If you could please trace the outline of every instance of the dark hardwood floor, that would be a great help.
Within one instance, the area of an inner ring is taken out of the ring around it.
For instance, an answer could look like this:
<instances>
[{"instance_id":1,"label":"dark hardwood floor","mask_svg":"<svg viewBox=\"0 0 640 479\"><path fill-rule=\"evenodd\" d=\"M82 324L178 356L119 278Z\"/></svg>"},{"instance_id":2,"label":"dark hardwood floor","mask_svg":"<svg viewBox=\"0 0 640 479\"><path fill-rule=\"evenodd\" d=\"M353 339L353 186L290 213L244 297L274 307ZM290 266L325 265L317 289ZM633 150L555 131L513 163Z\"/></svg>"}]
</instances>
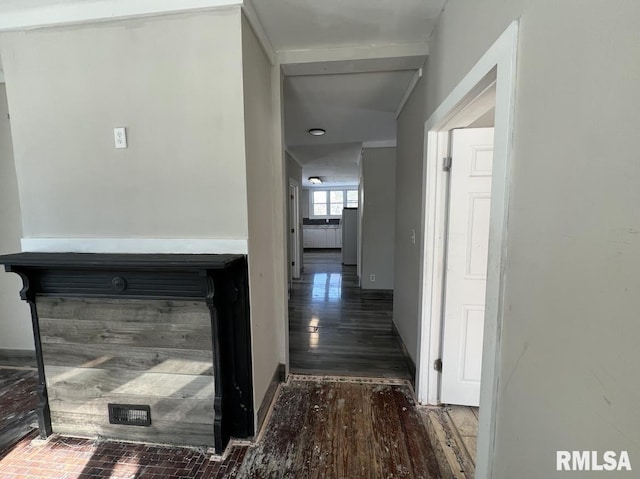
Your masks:
<instances>
[{"instance_id":1,"label":"dark hardwood floor","mask_svg":"<svg viewBox=\"0 0 640 479\"><path fill-rule=\"evenodd\" d=\"M302 374L346 375L353 376L410 378L407 366L397 339L392 331L392 298L391 294L369 293L363 296L357 282L356 266L342 266L340 251L330 251L304 252L304 272L300 280L294 280L289 305L290 361L291 372Z\"/></svg>"},{"instance_id":2,"label":"dark hardwood floor","mask_svg":"<svg viewBox=\"0 0 640 479\"><path fill-rule=\"evenodd\" d=\"M436 456L414 401L410 384L384 384L368 383L355 379L340 381L312 381L294 378L282 386L263 436L247 453L237 476L245 478L307 478L311 479L368 478L409 478L436 479L441 477Z\"/></svg>"}]
</instances>

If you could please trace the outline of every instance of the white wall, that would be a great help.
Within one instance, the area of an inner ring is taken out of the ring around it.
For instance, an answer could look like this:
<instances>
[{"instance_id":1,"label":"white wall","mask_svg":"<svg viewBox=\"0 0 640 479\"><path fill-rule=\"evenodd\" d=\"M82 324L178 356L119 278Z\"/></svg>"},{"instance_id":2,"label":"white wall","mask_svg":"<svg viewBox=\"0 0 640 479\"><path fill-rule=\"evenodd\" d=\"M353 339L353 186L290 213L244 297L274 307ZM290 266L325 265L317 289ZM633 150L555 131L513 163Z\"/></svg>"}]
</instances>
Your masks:
<instances>
[{"instance_id":1,"label":"white wall","mask_svg":"<svg viewBox=\"0 0 640 479\"><path fill-rule=\"evenodd\" d=\"M0 254L6 254L20 252L21 224L20 206L13 154L9 114L6 98L5 85L0 82L0 236ZM28 304L20 299L19 293L22 288L22 282L17 274L7 273L0 266L0 350L33 350L34 346L29 308Z\"/></svg>"},{"instance_id":2,"label":"white wall","mask_svg":"<svg viewBox=\"0 0 640 479\"><path fill-rule=\"evenodd\" d=\"M247 211L242 104L242 60L239 7L212 12L6 33L0 36L0 44L12 121L15 157L25 237L228 238L247 239ZM113 128L127 126L129 149L114 149Z\"/></svg>"},{"instance_id":3,"label":"white wall","mask_svg":"<svg viewBox=\"0 0 640 479\"><path fill-rule=\"evenodd\" d=\"M249 261L254 387L254 402L256 415L279 363L279 345L282 319L277 313L276 301L278 293L284 286L276 276L277 263L274 259L274 252L277 247L276 230L279 226L274 219L279 205L275 195L274 181L276 176L274 171L272 118L273 112L271 81L271 66L247 20L242 16L242 41L245 137L249 215Z\"/></svg>"},{"instance_id":4,"label":"white wall","mask_svg":"<svg viewBox=\"0 0 640 479\"><path fill-rule=\"evenodd\" d=\"M361 288L366 289L375 289L394 290L394 251L395 233L394 229L396 209L395 204L396 180L396 148L371 148L363 150L361 162L362 166L362 186L364 193L360 203L362 214L362 220L361 239L362 243L361 260ZM375 281L371 281L370 275L375 274Z\"/></svg>"},{"instance_id":5,"label":"white wall","mask_svg":"<svg viewBox=\"0 0 640 479\"><path fill-rule=\"evenodd\" d=\"M640 396L637 343L640 332L639 310L640 218L640 176L636 129L640 122L640 63L629 59L640 58L640 4L633 0L623 0L613 3L594 0L539 0L489 1L449 0L433 34L424 78L400 117L398 132L398 171L404 176L411 170L419 177L422 158L422 128L412 122L428 117L513 19L520 19L513 160L509 209L506 280L496 424L494 479L569 477L555 470L556 450L628 450L635 470L640 466L640 417L636 412ZM399 188L398 204L420 203L422 197L418 188ZM411 215L399 222L398 249L406 240L407 231L416 219ZM395 309L413 314L412 297L396 300ZM398 258L397 272L411 266L410 254ZM404 335L418 334L406 327Z\"/></svg>"}]
</instances>

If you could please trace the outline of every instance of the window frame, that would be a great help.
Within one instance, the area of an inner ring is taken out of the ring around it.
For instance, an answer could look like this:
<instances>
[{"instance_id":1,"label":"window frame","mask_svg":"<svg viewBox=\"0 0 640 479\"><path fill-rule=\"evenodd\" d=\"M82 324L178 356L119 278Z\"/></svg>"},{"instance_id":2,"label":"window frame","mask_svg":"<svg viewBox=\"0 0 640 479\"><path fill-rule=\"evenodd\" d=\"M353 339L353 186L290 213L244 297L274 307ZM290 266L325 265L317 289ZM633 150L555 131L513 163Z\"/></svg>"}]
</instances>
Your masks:
<instances>
[{"instance_id":1,"label":"window frame","mask_svg":"<svg viewBox=\"0 0 640 479\"><path fill-rule=\"evenodd\" d=\"M348 201L348 191L355 191L358 195L358 206L360 201L359 194L359 190L358 186L351 186L347 187L333 187L309 188L309 219L340 219L343 215L333 215L329 214L325 215L314 215L314 193L320 191L326 192L326 199L327 213L330 213L330 191L342 191L343 195L343 208L347 207Z\"/></svg>"}]
</instances>

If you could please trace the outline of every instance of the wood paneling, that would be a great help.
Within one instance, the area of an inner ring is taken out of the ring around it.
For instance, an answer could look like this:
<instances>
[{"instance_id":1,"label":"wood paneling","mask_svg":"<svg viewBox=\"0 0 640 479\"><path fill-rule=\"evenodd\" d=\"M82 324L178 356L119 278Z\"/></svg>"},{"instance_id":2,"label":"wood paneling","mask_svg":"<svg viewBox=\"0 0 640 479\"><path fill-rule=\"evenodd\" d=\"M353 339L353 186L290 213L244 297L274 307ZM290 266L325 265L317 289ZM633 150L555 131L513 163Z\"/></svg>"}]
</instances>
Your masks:
<instances>
[{"instance_id":1,"label":"wood paneling","mask_svg":"<svg viewBox=\"0 0 640 479\"><path fill-rule=\"evenodd\" d=\"M37 302L53 432L86 436L100 435L114 438L189 445L214 445L213 422L214 391L211 316L205 303L194 301L41 298ZM143 404L151 406L152 427L109 425L107 403Z\"/></svg>"}]
</instances>

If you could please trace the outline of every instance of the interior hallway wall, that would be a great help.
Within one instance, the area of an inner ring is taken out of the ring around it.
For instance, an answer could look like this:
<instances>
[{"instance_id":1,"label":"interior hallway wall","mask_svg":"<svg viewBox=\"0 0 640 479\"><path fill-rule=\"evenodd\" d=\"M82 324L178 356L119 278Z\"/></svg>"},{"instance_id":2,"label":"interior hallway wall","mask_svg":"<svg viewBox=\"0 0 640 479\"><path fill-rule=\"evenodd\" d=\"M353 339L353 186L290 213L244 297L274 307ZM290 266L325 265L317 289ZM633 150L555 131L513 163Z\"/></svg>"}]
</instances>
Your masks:
<instances>
[{"instance_id":1,"label":"interior hallway wall","mask_svg":"<svg viewBox=\"0 0 640 479\"><path fill-rule=\"evenodd\" d=\"M364 148L362 155L362 186L363 194L359 205L362 214L361 243L361 289L394 290L394 250L395 234L394 227L396 211L395 207L396 197L396 148Z\"/></svg>"},{"instance_id":2,"label":"interior hallway wall","mask_svg":"<svg viewBox=\"0 0 640 479\"><path fill-rule=\"evenodd\" d=\"M301 193L301 214L302 218L309 218L310 204L310 188L302 188Z\"/></svg>"},{"instance_id":3,"label":"interior hallway wall","mask_svg":"<svg viewBox=\"0 0 640 479\"><path fill-rule=\"evenodd\" d=\"M509 208L506 280L497 406L494 479L568 477L569 473L556 472L556 450L628 451L635 469L640 463L640 417L635 413L640 399L637 346L640 324L637 320L640 253L640 217L636 206L640 203L640 170L635 129L640 122L640 63L629 60L640 57L640 4L633 0L621 0L614 3L595 0L539 0L489 1L449 0L432 36L425 74L401 116L398 131L398 168L402 175L421 173L424 122L513 20L520 19L513 159ZM414 187L399 190L398 204L421 203L422 190ZM399 225L399 249L417 217L409 217ZM395 306L413 315L412 297L399 298ZM400 256L396 271L412 266L413 256ZM418 335L411 320L403 335Z\"/></svg>"},{"instance_id":4,"label":"interior hallway wall","mask_svg":"<svg viewBox=\"0 0 640 479\"><path fill-rule=\"evenodd\" d=\"M0 254L7 254L20 252L20 240L22 233L20 206L13 153L10 122L6 94L5 84L0 82L0 236ZM29 308L25 302L20 299L19 293L22 288L22 282L18 275L0 272L0 350L33 350L34 346Z\"/></svg>"},{"instance_id":5,"label":"interior hallway wall","mask_svg":"<svg viewBox=\"0 0 640 479\"><path fill-rule=\"evenodd\" d=\"M398 119L397 132L395 238L395 252L394 275L395 286L393 302L393 321L410 357L417 365L417 357L419 322L419 306L420 302L419 287L421 281L420 270L422 236L421 225L422 219L423 137L426 103L426 83L422 77L418 82Z\"/></svg>"},{"instance_id":6,"label":"interior hallway wall","mask_svg":"<svg viewBox=\"0 0 640 479\"><path fill-rule=\"evenodd\" d=\"M244 93L244 113L249 223L249 262L252 334L252 347L254 371L254 402L256 414L271 385L272 380L279 364L279 343L283 318L279 317L276 304L278 287L284 288L284 284L279 284L276 274L277 264L274 260L274 252L278 246L275 228L279 227L274 219L279 205L275 195L275 177L273 153L273 131L271 122L273 114L271 77L271 65L246 18L242 16L243 89Z\"/></svg>"}]
</instances>

